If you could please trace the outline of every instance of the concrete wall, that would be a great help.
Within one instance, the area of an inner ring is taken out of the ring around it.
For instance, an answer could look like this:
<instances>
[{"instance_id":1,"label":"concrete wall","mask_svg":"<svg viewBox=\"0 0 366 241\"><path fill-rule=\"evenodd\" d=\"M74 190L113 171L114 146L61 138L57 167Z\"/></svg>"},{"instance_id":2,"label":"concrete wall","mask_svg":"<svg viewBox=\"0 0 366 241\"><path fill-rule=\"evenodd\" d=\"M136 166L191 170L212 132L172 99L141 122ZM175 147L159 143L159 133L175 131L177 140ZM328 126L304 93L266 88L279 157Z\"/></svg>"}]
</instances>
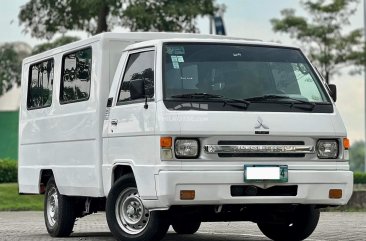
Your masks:
<instances>
[{"instance_id":1,"label":"concrete wall","mask_svg":"<svg viewBox=\"0 0 366 241\"><path fill-rule=\"evenodd\" d=\"M355 184L354 187L354 191L350 200L348 204L347 203L347 207L354 209L366 209L366 184Z\"/></svg>"},{"instance_id":2,"label":"concrete wall","mask_svg":"<svg viewBox=\"0 0 366 241\"><path fill-rule=\"evenodd\" d=\"M0 96L0 112L3 111L15 111L19 109L20 99L20 88L18 87L14 87L16 88L13 88L7 92Z\"/></svg>"},{"instance_id":3,"label":"concrete wall","mask_svg":"<svg viewBox=\"0 0 366 241\"><path fill-rule=\"evenodd\" d=\"M350 208L359 209L366 209L366 190L357 190L359 191L354 191L352 196L347 206Z\"/></svg>"}]
</instances>

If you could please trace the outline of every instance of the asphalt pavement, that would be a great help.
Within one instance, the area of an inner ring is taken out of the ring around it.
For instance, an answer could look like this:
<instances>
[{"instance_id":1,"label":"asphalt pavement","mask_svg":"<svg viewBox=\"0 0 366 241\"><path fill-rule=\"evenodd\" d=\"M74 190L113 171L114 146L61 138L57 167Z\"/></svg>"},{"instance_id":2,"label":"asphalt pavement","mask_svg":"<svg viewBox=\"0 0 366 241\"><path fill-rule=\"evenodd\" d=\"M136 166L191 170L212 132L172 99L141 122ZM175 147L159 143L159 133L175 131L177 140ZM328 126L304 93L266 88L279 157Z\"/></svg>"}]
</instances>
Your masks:
<instances>
[{"instance_id":1,"label":"asphalt pavement","mask_svg":"<svg viewBox=\"0 0 366 241\"><path fill-rule=\"evenodd\" d=\"M94 214L81 219L77 220L72 234L70 238L51 238L48 234L45 227L42 212L0 212L0 240L14 241L19 240L23 241L30 240L75 241L88 240L113 241L114 239L109 231L105 218L105 213ZM352 241L366 241L366 212L322 212L320 221L316 230L307 240L312 241L339 241L343 240ZM224 223L203 223L197 233L193 235L177 235L171 228L163 241L256 241L269 240L260 231L254 223L248 222L228 222Z\"/></svg>"}]
</instances>

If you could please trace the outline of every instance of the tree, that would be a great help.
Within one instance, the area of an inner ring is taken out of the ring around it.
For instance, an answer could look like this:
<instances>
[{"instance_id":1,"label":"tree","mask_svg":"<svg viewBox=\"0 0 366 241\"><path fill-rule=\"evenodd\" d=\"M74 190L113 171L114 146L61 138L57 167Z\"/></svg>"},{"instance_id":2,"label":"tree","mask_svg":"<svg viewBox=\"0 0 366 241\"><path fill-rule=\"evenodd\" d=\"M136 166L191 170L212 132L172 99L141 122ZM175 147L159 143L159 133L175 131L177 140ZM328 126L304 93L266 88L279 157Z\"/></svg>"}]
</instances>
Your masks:
<instances>
[{"instance_id":1,"label":"tree","mask_svg":"<svg viewBox=\"0 0 366 241\"><path fill-rule=\"evenodd\" d=\"M197 16L212 15L219 7L214 7L213 0L187 0L183 1L179 0L65 0L61 1L57 0L31 0L22 7L18 16L20 23L24 25L24 32L30 32L32 37L51 39L55 33L63 33L69 30L80 30L95 34L111 30L116 25L127 27L134 31L139 30L150 31L148 30L165 31L188 31L193 32L197 31L194 20Z\"/></svg>"},{"instance_id":2,"label":"tree","mask_svg":"<svg viewBox=\"0 0 366 241\"><path fill-rule=\"evenodd\" d=\"M41 44L37 45L32 49L28 44L24 43L7 43L0 46L0 96L11 89L14 86L20 86L21 82L21 76L22 60L30 55L34 55L59 46L79 40L80 39L76 37L64 36L54 40L53 42L48 42Z\"/></svg>"},{"instance_id":3,"label":"tree","mask_svg":"<svg viewBox=\"0 0 366 241\"><path fill-rule=\"evenodd\" d=\"M295 15L295 10L291 9L285 9L281 11L283 19L272 19L271 21L274 32L289 33L291 38L295 38L305 44L311 59L319 68L328 84L331 76L340 68L349 64L362 65L365 60L365 53L363 47L362 36L363 38L362 29L357 29L345 34L343 28L350 24L349 18L356 10L359 0L309 0L300 2L311 17L311 20Z\"/></svg>"},{"instance_id":4,"label":"tree","mask_svg":"<svg viewBox=\"0 0 366 241\"><path fill-rule=\"evenodd\" d=\"M353 144L350 149L350 169L353 171L358 172L362 172L365 170L364 167L365 163L364 159L365 147L365 143L362 141L358 141Z\"/></svg>"},{"instance_id":5,"label":"tree","mask_svg":"<svg viewBox=\"0 0 366 241\"><path fill-rule=\"evenodd\" d=\"M0 46L0 96L11 89L14 86L19 86L21 81L21 72L22 60L30 54L31 47L25 43L15 42L17 43L7 43Z\"/></svg>"},{"instance_id":6,"label":"tree","mask_svg":"<svg viewBox=\"0 0 366 241\"><path fill-rule=\"evenodd\" d=\"M70 43L80 40L78 37L67 36L63 36L56 39L52 42L48 42L41 44L35 46L32 51L32 54L37 54L45 51L51 49L64 45Z\"/></svg>"},{"instance_id":7,"label":"tree","mask_svg":"<svg viewBox=\"0 0 366 241\"><path fill-rule=\"evenodd\" d=\"M18 16L20 23L25 26L24 31L31 33L31 36L42 39L42 38L51 39L55 33L63 33L67 30L82 30L94 34L109 30L108 25L108 21L114 16L119 16L122 9L122 0L62 0L31 0L23 6L22 6Z\"/></svg>"},{"instance_id":8,"label":"tree","mask_svg":"<svg viewBox=\"0 0 366 241\"><path fill-rule=\"evenodd\" d=\"M216 5L215 7L212 0L159 0L161 1L153 0L133 0L123 12L122 22L123 26L130 28L133 31L153 31L186 32L197 32L198 30L196 26L195 19L199 16L208 16L212 15L220 9Z\"/></svg>"}]
</instances>

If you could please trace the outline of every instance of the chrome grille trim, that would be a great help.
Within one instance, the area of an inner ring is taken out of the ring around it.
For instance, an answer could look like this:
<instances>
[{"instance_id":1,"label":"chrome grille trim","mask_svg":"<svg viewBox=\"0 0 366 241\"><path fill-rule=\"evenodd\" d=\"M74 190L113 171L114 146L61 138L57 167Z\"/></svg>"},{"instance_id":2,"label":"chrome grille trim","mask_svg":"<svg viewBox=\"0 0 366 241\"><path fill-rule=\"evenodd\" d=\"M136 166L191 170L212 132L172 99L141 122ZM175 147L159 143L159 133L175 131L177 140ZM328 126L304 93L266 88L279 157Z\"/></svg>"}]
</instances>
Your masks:
<instances>
[{"instance_id":1,"label":"chrome grille trim","mask_svg":"<svg viewBox=\"0 0 366 241\"><path fill-rule=\"evenodd\" d=\"M204 148L205 152L209 154L226 153L287 153L291 153L306 154L315 153L315 147L313 146L299 145L205 145Z\"/></svg>"}]
</instances>

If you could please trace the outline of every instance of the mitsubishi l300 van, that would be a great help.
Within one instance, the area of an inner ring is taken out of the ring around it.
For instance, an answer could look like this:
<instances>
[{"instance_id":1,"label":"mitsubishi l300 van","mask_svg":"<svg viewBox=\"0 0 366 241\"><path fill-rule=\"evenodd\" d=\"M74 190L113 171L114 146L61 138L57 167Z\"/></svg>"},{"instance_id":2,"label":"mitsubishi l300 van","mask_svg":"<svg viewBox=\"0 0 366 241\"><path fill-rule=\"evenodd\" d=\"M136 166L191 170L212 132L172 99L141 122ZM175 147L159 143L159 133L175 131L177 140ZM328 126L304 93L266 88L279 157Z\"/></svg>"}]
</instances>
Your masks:
<instances>
[{"instance_id":1,"label":"mitsubishi l300 van","mask_svg":"<svg viewBox=\"0 0 366 241\"><path fill-rule=\"evenodd\" d=\"M171 225L177 234L193 234L199 229L201 222L222 221L254 221L265 236L273 240L302 240L310 236L317 226L321 208L346 204L352 194L353 176L349 168L349 142L344 125L335 105L336 89L334 85L327 85L299 48L252 40L206 35L163 33L104 33L88 39L69 44L25 59L23 63L19 135L19 193L24 194L45 194L44 209L45 224L50 235L56 237L67 236L71 234L76 219L100 211L105 211L109 228L117 240L142 241L162 239Z\"/></svg>"}]
</instances>

